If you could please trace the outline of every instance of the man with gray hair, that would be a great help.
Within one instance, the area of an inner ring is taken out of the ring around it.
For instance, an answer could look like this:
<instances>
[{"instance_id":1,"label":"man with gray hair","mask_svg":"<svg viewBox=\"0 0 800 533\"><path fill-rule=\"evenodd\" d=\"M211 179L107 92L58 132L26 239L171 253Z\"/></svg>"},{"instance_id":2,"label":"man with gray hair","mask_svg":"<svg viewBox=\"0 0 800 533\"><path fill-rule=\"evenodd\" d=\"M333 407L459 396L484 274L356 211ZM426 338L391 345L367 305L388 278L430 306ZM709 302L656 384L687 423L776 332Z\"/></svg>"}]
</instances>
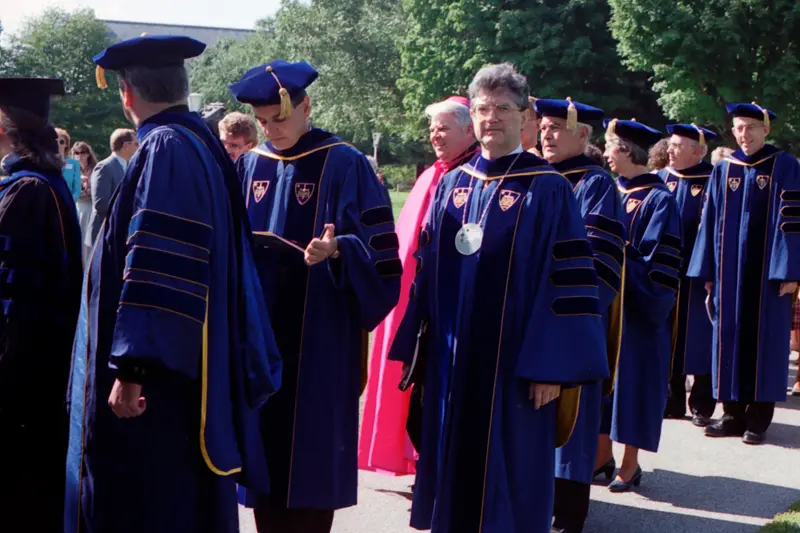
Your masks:
<instances>
[{"instance_id":1,"label":"man with gray hair","mask_svg":"<svg viewBox=\"0 0 800 533\"><path fill-rule=\"evenodd\" d=\"M407 445L409 437L415 448L420 448L420 416L423 384L420 371L406 377L405 384L399 391L397 385L402 379L401 366L396 362L386 360L391 340L395 335L409 303L409 294L418 264L416 257L420 234L424 228L437 186L445 174L473 158L478 149L469 112L469 100L461 96L451 96L445 100L428 106L424 112L430 121L429 138L438 160L418 177L403 206L395 227L399 244L399 255L403 268L400 297L397 305L374 331L369 377L366 391L359 445L359 469L390 471L400 476L414 473L415 460ZM423 346L423 353L418 355L423 359L426 352Z\"/></svg>"},{"instance_id":2,"label":"man with gray hair","mask_svg":"<svg viewBox=\"0 0 800 533\"><path fill-rule=\"evenodd\" d=\"M258 409L278 387L280 363L250 251L250 232L235 168L218 140L187 104L188 82L183 60L200 55L206 45L188 37L159 36L133 39L112 45L96 57L98 86L106 87L104 69L118 71L123 109L136 128L142 146L131 159L86 266L83 300L74 344L70 392L70 425L65 498L65 532L162 533L180 531L230 533L239 532L235 482L266 491L268 479L258 424Z\"/></svg>"},{"instance_id":3,"label":"man with gray hair","mask_svg":"<svg viewBox=\"0 0 800 533\"><path fill-rule=\"evenodd\" d=\"M686 413L686 375L693 375L694 379L688 402L691 411L693 424L698 427L708 427L716 406L712 388L711 367L712 324L705 307L706 292L702 283L685 276L689 261L683 262L675 316L668 401L664 418L683 419ZM681 214L684 251L693 249L700 222L700 217L707 184L714 166L703 160L708 152L708 143L718 138L715 133L692 124L673 124L666 127L670 136L668 149L669 165L658 173L675 197Z\"/></svg>"},{"instance_id":4,"label":"man with gray hair","mask_svg":"<svg viewBox=\"0 0 800 533\"><path fill-rule=\"evenodd\" d=\"M570 183L540 158L521 149L521 129L529 110L527 81L510 63L487 66L478 72L469 87L472 123L482 151L441 179L425 230L421 232L415 280L411 288L409 305L388 357L412 367L418 360L415 348L419 332L429 323L430 351L425 372L422 437L410 524L417 529L432 528L433 532L547 533L552 525L554 448L567 440L575 419L579 395L570 385L598 382L609 375L599 303L598 282L582 217Z\"/></svg>"},{"instance_id":5,"label":"man with gray hair","mask_svg":"<svg viewBox=\"0 0 800 533\"><path fill-rule=\"evenodd\" d=\"M97 164L93 170L90 179L90 189L92 204L92 211L89 223L89 231L85 234L84 246L91 249L105 219L108 210L110 199L123 177L128 163L138 148L138 140L136 136L136 132L130 129L115 129L110 138L111 155Z\"/></svg>"},{"instance_id":6,"label":"man with gray hair","mask_svg":"<svg viewBox=\"0 0 800 533\"><path fill-rule=\"evenodd\" d=\"M584 153L592 132L592 127L586 122L603 120L603 110L568 99L563 100L539 99L534 102L535 111L543 117L540 126L544 158L571 183L585 223L599 282L599 308L607 334L606 346L610 373L615 373L619 353L622 324L621 303L622 269L626 236L623 224L622 208L615 181L606 171ZM588 515L591 483L593 479L599 434L602 396L611 392L611 380L605 388L600 381L583 386L581 390L579 414L572 436L567 444L556 450L556 476L553 532L566 533L580 533Z\"/></svg>"}]
</instances>

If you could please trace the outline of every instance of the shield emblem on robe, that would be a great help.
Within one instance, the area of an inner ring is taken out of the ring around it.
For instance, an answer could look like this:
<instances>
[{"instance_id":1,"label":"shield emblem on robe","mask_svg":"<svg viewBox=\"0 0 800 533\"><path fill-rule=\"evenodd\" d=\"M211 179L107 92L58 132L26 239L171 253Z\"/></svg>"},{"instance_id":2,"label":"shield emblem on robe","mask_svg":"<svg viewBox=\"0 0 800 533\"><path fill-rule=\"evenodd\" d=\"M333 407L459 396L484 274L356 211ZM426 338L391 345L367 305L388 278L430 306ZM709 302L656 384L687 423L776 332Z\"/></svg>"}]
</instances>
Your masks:
<instances>
[{"instance_id":1,"label":"shield emblem on robe","mask_svg":"<svg viewBox=\"0 0 800 533\"><path fill-rule=\"evenodd\" d=\"M297 201L300 205L304 205L310 200L314 193L315 185L311 183L295 183L295 193Z\"/></svg>"},{"instance_id":2,"label":"shield emblem on robe","mask_svg":"<svg viewBox=\"0 0 800 533\"><path fill-rule=\"evenodd\" d=\"M699 195L702 191L702 186L700 185L692 185L690 191L692 196L695 197Z\"/></svg>"},{"instance_id":3,"label":"shield emblem on robe","mask_svg":"<svg viewBox=\"0 0 800 533\"><path fill-rule=\"evenodd\" d=\"M666 184L670 191L673 192L675 191L677 184L677 182L673 181L671 182L669 182Z\"/></svg>"},{"instance_id":4,"label":"shield emblem on robe","mask_svg":"<svg viewBox=\"0 0 800 533\"><path fill-rule=\"evenodd\" d=\"M631 213L632 212L640 205L641 201L637 199L629 199L626 203L626 209L627 213Z\"/></svg>"},{"instance_id":5,"label":"shield emblem on robe","mask_svg":"<svg viewBox=\"0 0 800 533\"><path fill-rule=\"evenodd\" d=\"M769 176L765 175L758 175L756 179L756 182L759 188L759 189L763 190L767 185L769 181Z\"/></svg>"},{"instance_id":6,"label":"shield emblem on robe","mask_svg":"<svg viewBox=\"0 0 800 533\"><path fill-rule=\"evenodd\" d=\"M499 205L502 211L506 211L512 207L520 197L520 194L521 193L509 190L504 190L500 192L499 200L498 198Z\"/></svg>"},{"instance_id":7,"label":"shield emblem on robe","mask_svg":"<svg viewBox=\"0 0 800 533\"><path fill-rule=\"evenodd\" d=\"M253 196L256 203L259 203L265 196L269 186L269 181L264 180L260 181L254 181L252 185L253 191Z\"/></svg>"},{"instance_id":8,"label":"shield emblem on robe","mask_svg":"<svg viewBox=\"0 0 800 533\"><path fill-rule=\"evenodd\" d=\"M735 192L739 187L741 182L741 178L729 178L728 183L731 190Z\"/></svg>"},{"instance_id":9,"label":"shield emblem on robe","mask_svg":"<svg viewBox=\"0 0 800 533\"><path fill-rule=\"evenodd\" d=\"M462 187L453 189L453 194L452 198L453 204L456 209L459 209L464 206L468 198L471 191L471 187Z\"/></svg>"}]
</instances>

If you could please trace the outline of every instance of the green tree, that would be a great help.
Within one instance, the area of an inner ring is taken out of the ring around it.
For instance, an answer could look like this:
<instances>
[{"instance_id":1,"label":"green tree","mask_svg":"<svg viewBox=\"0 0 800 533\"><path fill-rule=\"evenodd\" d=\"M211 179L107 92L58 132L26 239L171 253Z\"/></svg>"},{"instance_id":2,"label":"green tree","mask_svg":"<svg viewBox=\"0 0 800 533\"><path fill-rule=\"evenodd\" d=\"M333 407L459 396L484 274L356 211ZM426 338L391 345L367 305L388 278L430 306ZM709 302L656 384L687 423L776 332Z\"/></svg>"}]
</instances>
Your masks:
<instances>
[{"instance_id":1,"label":"green tree","mask_svg":"<svg viewBox=\"0 0 800 533\"><path fill-rule=\"evenodd\" d=\"M73 141L82 140L90 143L101 157L109 152L108 141L111 131L117 127L130 127L121 110L118 93L114 88L114 83L110 83L110 89L103 91L97 88L95 80L95 67L91 58L112 42L107 27L96 19L92 10L84 9L69 12L59 9L47 9L40 15L25 21L19 32L11 36L3 55L7 57L6 69L10 75L40 77L56 77L64 80L67 96L55 100L52 112L53 123L68 130Z\"/></svg>"},{"instance_id":2,"label":"green tree","mask_svg":"<svg viewBox=\"0 0 800 533\"><path fill-rule=\"evenodd\" d=\"M657 0L610 0L613 12L611 27L626 65L631 69L651 71L659 104L670 119L714 126L729 137L730 120L724 112L724 103L753 100L776 111L780 119L774 123L772 137L784 146L799 143L800 135L795 126L800 120L800 111L796 99L797 80L800 75L800 52L796 36L800 28L800 6L795 0L677 0L665 3Z\"/></svg>"},{"instance_id":3,"label":"green tree","mask_svg":"<svg viewBox=\"0 0 800 533\"><path fill-rule=\"evenodd\" d=\"M407 132L405 113L402 104L402 95L395 85L401 69L397 42L404 35L405 25L402 10L397 0L317 0L310 4L294 0L285 1L275 16L261 21L258 33L249 40L239 43L219 43L193 64L191 77L193 89L204 93L206 102L214 99L232 103L226 86L237 79L249 68L278 58L293 61L306 60L320 72L320 79L308 89L312 100L312 118L315 124L334 132L363 150L371 152L372 132L382 132L381 161L408 160L422 148Z\"/></svg>"},{"instance_id":4,"label":"green tree","mask_svg":"<svg viewBox=\"0 0 800 533\"><path fill-rule=\"evenodd\" d=\"M534 96L545 98L571 98L604 108L612 116L628 117L632 116L658 124L662 119L644 74L626 72L619 59L614 41L607 27L610 14L607 3L592 0L403 0L408 22L408 31L401 45L402 75L398 84L406 93L404 102L411 115L421 119L424 107L451 94L466 94L467 86L477 70L487 64L509 60L527 77Z\"/></svg>"}]
</instances>

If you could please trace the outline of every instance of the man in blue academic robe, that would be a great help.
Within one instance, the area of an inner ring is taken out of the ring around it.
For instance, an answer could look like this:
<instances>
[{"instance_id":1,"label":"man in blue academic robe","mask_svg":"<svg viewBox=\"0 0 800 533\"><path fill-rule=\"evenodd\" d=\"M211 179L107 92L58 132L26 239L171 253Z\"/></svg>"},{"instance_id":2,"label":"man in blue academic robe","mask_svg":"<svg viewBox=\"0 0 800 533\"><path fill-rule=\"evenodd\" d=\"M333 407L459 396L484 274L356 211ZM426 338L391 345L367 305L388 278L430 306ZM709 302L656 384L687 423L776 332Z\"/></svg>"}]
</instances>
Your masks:
<instances>
[{"instance_id":1,"label":"man in blue academic robe","mask_svg":"<svg viewBox=\"0 0 800 533\"><path fill-rule=\"evenodd\" d=\"M622 321L620 290L624 264L625 234L622 222L622 209L615 181L607 172L583 153L593 131L588 122L603 119L603 110L568 100L537 99L534 103L535 111L542 116L540 128L544 158L571 183L584 220L598 278L599 310L603 318L610 372L615 372L619 350ZM556 471L553 533L578 533L582 531L589 510L590 490L597 451L603 391L602 383L598 381L581 387L579 415L573 433L568 443L556 450Z\"/></svg>"},{"instance_id":2,"label":"man in blue academic robe","mask_svg":"<svg viewBox=\"0 0 800 533\"><path fill-rule=\"evenodd\" d=\"M520 132L529 109L527 81L508 63L488 66L477 73L469 88L474 129L481 145L481 154L444 176L437 189L426 229L421 233L418 274L412 287L410 304L390 351L390 359L416 365L415 339L425 324L429 324L429 352L424 379L422 438L410 525L438 533L546 533L552 525L554 480L554 448L565 441L574 423L578 398L572 385L595 383L609 376L596 271L583 220L571 183L540 158L522 150Z\"/></svg>"},{"instance_id":3,"label":"man in blue academic robe","mask_svg":"<svg viewBox=\"0 0 800 533\"><path fill-rule=\"evenodd\" d=\"M58 152L57 135L49 121L51 96L64 94L64 84L60 79L37 78L0 78L0 174L5 176L0 182L0 349L0 512L0 531L63 532L64 459L67 445L67 421L64 400L68 380L72 342L78 314L82 273L80 233L74 201L62 174L63 160Z\"/></svg>"},{"instance_id":4,"label":"man in blue academic robe","mask_svg":"<svg viewBox=\"0 0 800 533\"><path fill-rule=\"evenodd\" d=\"M293 63L278 60L252 69L230 89L239 102L250 104L267 140L264 144L239 158L238 167L252 227L260 244L254 254L284 363L284 387L262 412L261 423L267 438L264 449L273 485L270 496L247 490L243 502L253 507L259 532L330 532L335 510L357 504L357 452L359 397L366 378L367 332L375 328L398 302L401 271L392 210L386 194L365 156L336 136L309 124L310 102L305 90L317 77L317 72L305 62Z\"/></svg>"},{"instance_id":5,"label":"man in blue academic robe","mask_svg":"<svg viewBox=\"0 0 800 533\"><path fill-rule=\"evenodd\" d=\"M680 216L676 202L664 182L647 168L648 150L662 138L661 132L635 120L606 120L606 157L612 170L618 174L618 187L623 195L624 223L627 236L625 267L624 310L624 328L614 390L613 407L604 411L598 462L608 461L603 469L610 474L614 464L609 438L626 446L621 467L615 481L608 487L611 492L624 492L641 483L642 473L638 458L640 448L655 453L659 445L664 410L666 405L672 333L670 314L674 306L682 264Z\"/></svg>"},{"instance_id":6,"label":"man in blue academic robe","mask_svg":"<svg viewBox=\"0 0 800 533\"><path fill-rule=\"evenodd\" d=\"M220 142L187 106L188 81L183 59L200 55L206 45L187 37L155 36L134 39L115 44L96 56L98 84L105 87L105 69L118 71L123 110L137 128L140 145L113 197L108 214L87 263L82 305L74 347L70 397L71 405L64 530L69 533L186 532L231 533L239 531L235 481L268 491L268 477L258 425L258 409L279 385L280 364L251 254L250 232L235 170Z\"/></svg>"},{"instance_id":7,"label":"man in blue academic robe","mask_svg":"<svg viewBox=\"0 0 800 533\"><path fill-rule=\"evenodd\" d=\"M673 337L668 402L664 413L665 418L683 419L686 413L686 396L685 383L687 375L693 375L694 379L688 402L691 411L693 424L698 427L709 426L716 404L712 393L711 372L711 323L705 308L706 292L701 282L685 276L689 261L684 261L676 306L674 310ZM666 127L671 136L668 149L669 165L658 173L675 197L681 214L683 246L689 256L696 239L705 191L713 166L703 159L708 151L708 143L717 138L715 133L692 124L673 124Z\"/></svg>"},{"instance_id":8,"label":"man in blue academic robe","mask_svg":"<svg viewBox=\"0 0 800 533\"><path fill-rule=\"evenodd\" d=\"M733 132L740 149L716 165L711 176L706 200L688 274L704 284L710 295L709 308L713 323L712 374L715 398L723 403L724 416L705 430L709 437L742 436L746 444L761 444L771 422L776 402L785 401L791 322L792 296L800 276L800 166L796 158L765 142L775 113L754 104L727 104L726 109L733 117Z\"/></svg>"}]
</instances>

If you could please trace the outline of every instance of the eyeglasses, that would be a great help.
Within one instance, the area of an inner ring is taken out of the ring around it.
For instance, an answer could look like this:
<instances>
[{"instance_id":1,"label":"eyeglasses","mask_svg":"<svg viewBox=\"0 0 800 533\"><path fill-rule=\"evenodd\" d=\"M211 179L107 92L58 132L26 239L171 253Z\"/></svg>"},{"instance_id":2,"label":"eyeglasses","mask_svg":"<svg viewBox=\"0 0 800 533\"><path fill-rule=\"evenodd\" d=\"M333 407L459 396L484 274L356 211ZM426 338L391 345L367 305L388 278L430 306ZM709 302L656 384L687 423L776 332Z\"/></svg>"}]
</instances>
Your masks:
<instances>
[{"instance_id":1,"label":"eyeglasses","mask_svg":"<svg viewBox=\"0 0 800 533\"><path fill-rule=\"evenodd\" d=\"M90 153L87 151L75 151L74 150L73 155L79 156L83 155L87 155Z\"/></svg>"},{"instance_id":2,"label":"eyeglasses","mask_svg":"<svg viewBox=\"0 0 800 533\"><path fill-rule=\"evenodd\" d=\"M67 143L66 139L62 138L59 138L58 140L58 144L63 146L64 145L68 144Z\"/></svg>"},{"instance_id":3,"label":"eyeglasses","mask_svg":"<svg viewBox=\"0 0 800 533\"><path fill-rule=\"evenodd\" d=\"M508 118L515 112L521 112L525 110L512 104L500 104L496 105L482 104L477 104L472 107L473 109L478 116L484 118L489 116L492 111L495 111L496 116L501 119Z\"/></svg>"}]
</instances>

